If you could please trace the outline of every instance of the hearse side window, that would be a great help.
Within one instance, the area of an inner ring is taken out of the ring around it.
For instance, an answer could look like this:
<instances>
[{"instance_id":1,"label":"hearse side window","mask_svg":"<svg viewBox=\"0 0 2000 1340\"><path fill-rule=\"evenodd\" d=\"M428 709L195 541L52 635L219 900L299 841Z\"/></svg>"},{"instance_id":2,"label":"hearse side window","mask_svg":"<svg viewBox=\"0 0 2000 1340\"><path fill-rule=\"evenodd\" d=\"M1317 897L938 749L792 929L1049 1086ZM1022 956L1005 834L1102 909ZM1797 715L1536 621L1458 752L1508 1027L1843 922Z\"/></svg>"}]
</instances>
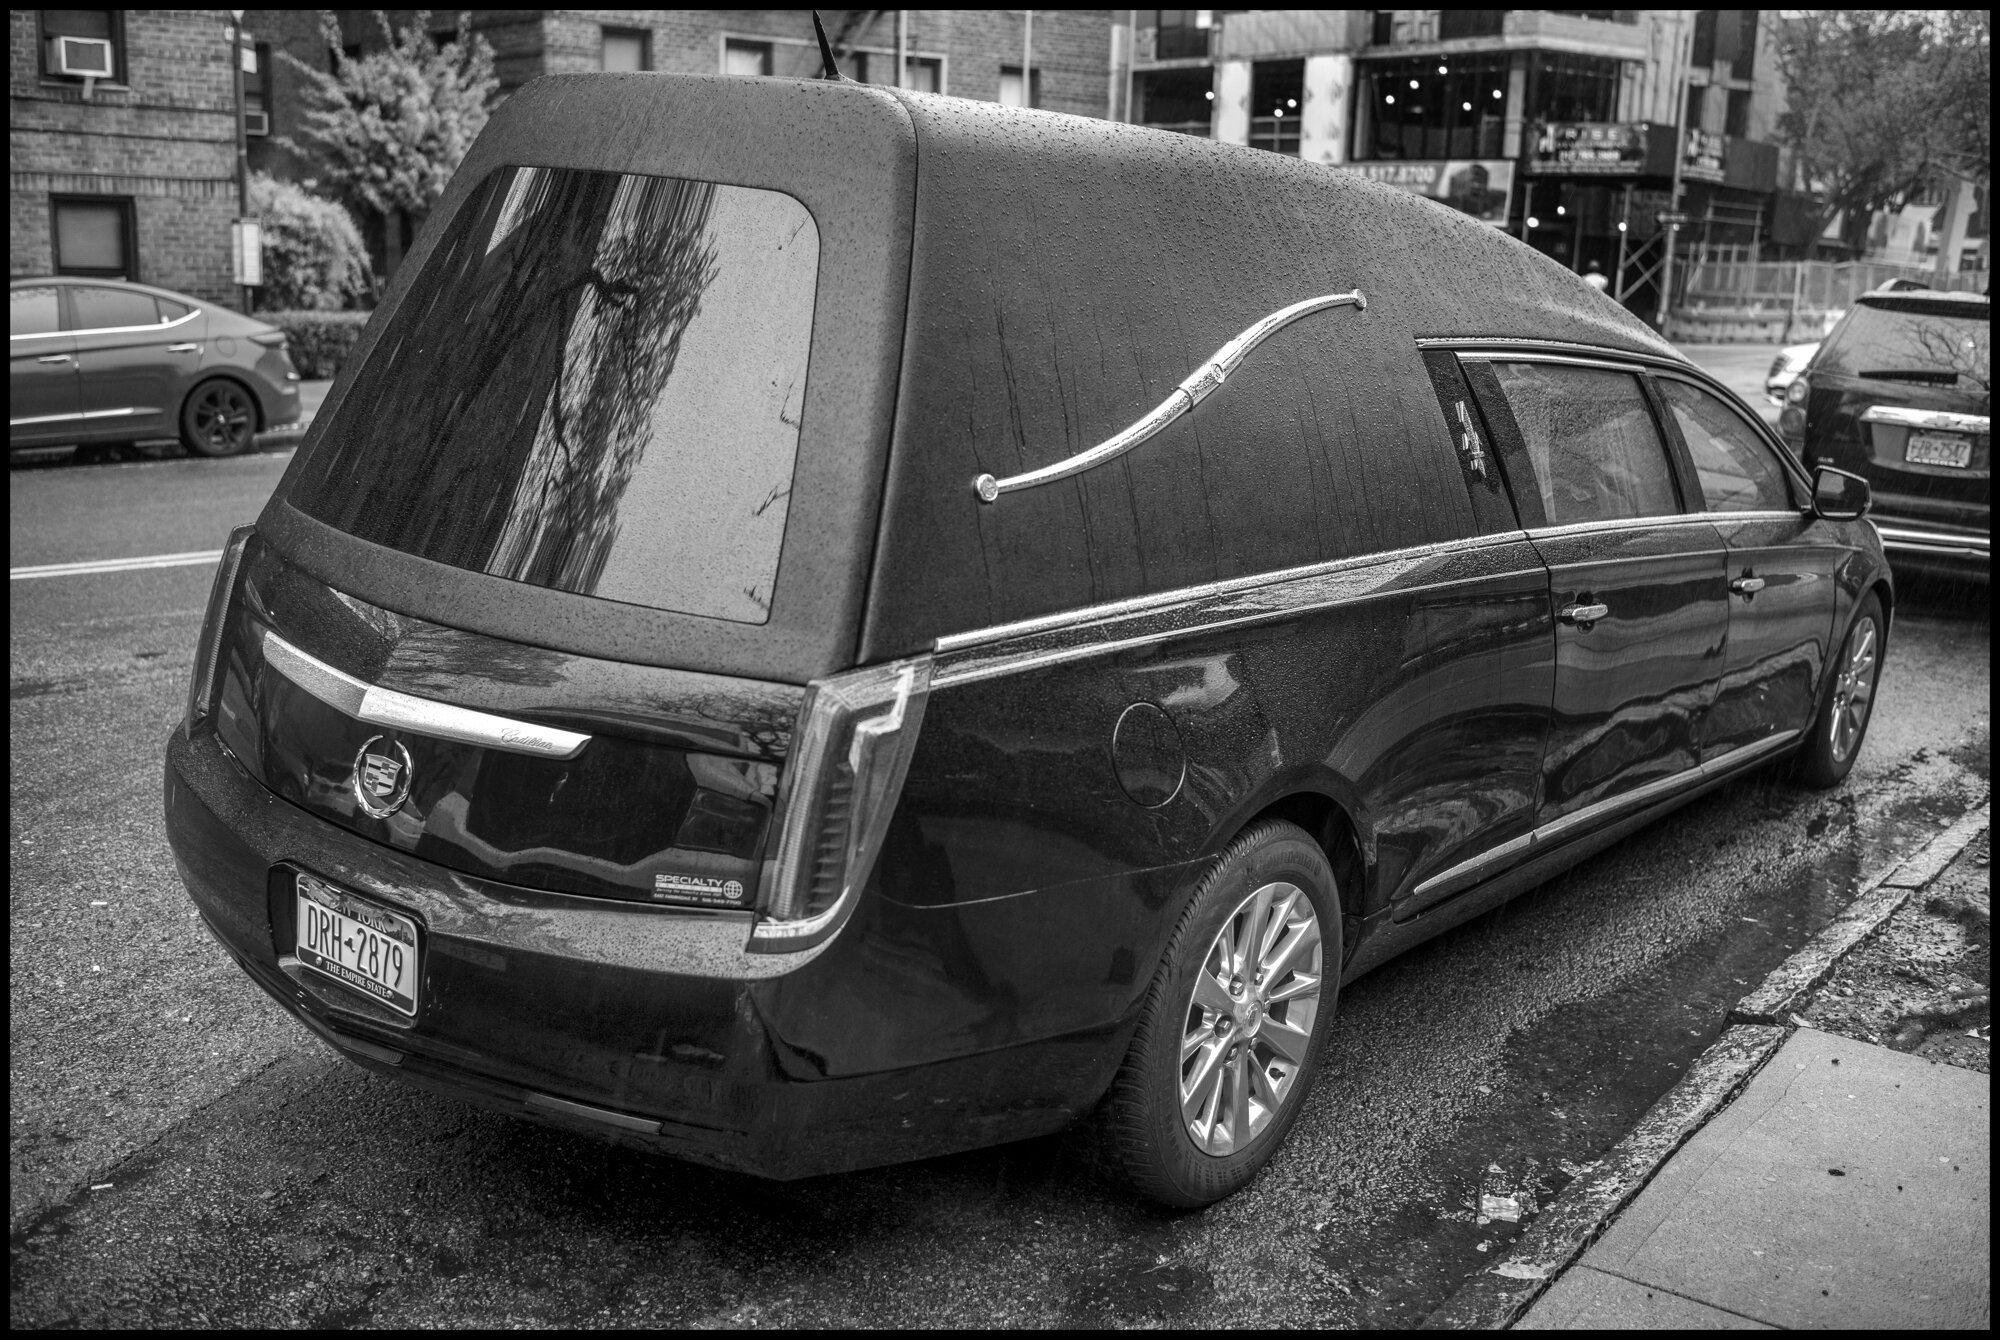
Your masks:
<instances>
[{"instance_id":1,"label":"hearse side window","mask_svg":"<svg viewBox=\"0 0 2000 1340\"><path fill-rule=\"evenodd\" d=\"M668 177L550 168L503 168L485 180L459 210L381 336L303 473L293 499L306 513L359 538L452 566L581 595L750 624L768 621L802 420L819 253L818 231L802 203L780 192Z\"/></svg>"},{"instance_id":2,"label":"hearse side window","mask_svg":"<svg viewBox=\"0 0 2000 1340\"><path fill-rule=\"evenodd\" d=\"M1666 451L1637 377L1619 370L1550 363L1494 361L1491 366L1522 439L1548 526L1676 514L1681 510ZM1523 481L1511 480L1518 494Z\"/></svg>"},{"instance_id":3,"label":"hearse side window","mask_svg":"<svg viewBox=\"0 0 2000 1340\"><path fill-rule=\"evenodd\" d=\"M1718 398L1686 382L1661 377L1657 383L1691 456L1708 509L1715 512L1790 511L1795 502L1783 467L1755 431L1738 414Z\"/></svg>"}]
</instances>

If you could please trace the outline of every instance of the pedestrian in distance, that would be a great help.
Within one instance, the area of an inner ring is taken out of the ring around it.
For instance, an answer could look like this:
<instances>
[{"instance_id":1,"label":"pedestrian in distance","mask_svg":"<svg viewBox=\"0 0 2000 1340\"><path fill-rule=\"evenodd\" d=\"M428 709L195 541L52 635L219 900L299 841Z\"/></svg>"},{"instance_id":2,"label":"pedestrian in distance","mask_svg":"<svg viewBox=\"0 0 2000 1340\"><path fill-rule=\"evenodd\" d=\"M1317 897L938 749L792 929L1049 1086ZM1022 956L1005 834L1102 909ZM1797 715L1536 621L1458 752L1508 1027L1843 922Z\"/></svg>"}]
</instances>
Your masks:
<instances>
[{"instance_id":1,"label":"pedestrian in distance","mask_svg":"<svg viewBox=\"0 0 2000 1340\"><path fill-rule=\"evenodd\" d=\"M1600 293L1608 290L1610 286L1610 278L1604 274L1597 261L1589 262L1583 275L1584 281Z\"/></svg>"}]
</instances>

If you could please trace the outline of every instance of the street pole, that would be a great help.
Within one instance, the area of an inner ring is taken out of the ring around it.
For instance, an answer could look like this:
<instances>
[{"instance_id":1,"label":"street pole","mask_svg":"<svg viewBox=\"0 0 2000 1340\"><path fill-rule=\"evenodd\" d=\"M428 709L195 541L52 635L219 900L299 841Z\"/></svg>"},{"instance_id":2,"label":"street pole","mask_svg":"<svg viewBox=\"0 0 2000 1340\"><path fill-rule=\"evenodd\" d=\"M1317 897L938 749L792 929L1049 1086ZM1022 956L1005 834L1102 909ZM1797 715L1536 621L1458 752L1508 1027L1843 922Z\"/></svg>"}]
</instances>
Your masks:
<instances>
[{"instance_id":1,"label":"street pole","mask_svg":"<svg viewBox=\"0 0 2000 1340\"><path fill-rule=\"evenodd\" d=\"M907 86L907 66L908 34L907 11L898 10L896 16L896 87L902 88Z\"/></svg>"},{"instance_id":2,"label":"street pole","mask_svg":"<svg viewBox=\"0 0 2000 1340\"><path fill-rule=\"evenodd\" d=\"M1022 71L1022 107L1033 107L1031 68L1032 70L1032 28L1033 10L1024 11L1024 29Z\"/></svg>"},{"instance_id":3,"label":"street pole","mask_svg":"<svg viewBox=\"0 0 2000 1340\"><path fill-rule=\"evenodd\" d=\"M1137 20L1137 9L1128 10L1128 37L1125 54L1124 103L1124 121L1129 124L1137 124L1134 105Z\"/></svg>"},{"instance_id":4,"label":"street pole","mask_svg":"<svg viewBox=\"0 0 2000 1340\"><path fill-rule=\"evenodd\" d=\"M238 220L247 220L250 216L247 179L247 140L245 122L245 94L242 63L243 22L244 10L231 10L232 21L230 58L233 88L236 172L238 195ZM251 309L253 295L248 285L238 285L239 308L247 314Z\"/></svg>"},{"instance_id":5,"label":"street pole","mask_svg":"<svg viewBox=\"0 0 2000 1340\"><path fill-rule=\"evenodd\" d=\"M1677 11L1676 72L1671 88L1678 105L1673 156L1669 213L1679 213L1687 133L1687 77L1691 62L1691 31L1687 26L1687 11ZM1666 228L1665 246L1656 316L1656 323L1663 337L1671 302L1676 236L1679 224L1669 223Z\"/></svg>"},{"instance_id":6,"label":"street pole","mask_svg":"<svg viewBox=\"0 0 2000 1340\"><path fill-rule=\"evenodd\" d=\"M1627 255L1631 206L1632 187L1629 183L1624 186L1618 230L1618 250L1614 299L1622 303L1625 293Z\"/></svg>"}]
</instances>

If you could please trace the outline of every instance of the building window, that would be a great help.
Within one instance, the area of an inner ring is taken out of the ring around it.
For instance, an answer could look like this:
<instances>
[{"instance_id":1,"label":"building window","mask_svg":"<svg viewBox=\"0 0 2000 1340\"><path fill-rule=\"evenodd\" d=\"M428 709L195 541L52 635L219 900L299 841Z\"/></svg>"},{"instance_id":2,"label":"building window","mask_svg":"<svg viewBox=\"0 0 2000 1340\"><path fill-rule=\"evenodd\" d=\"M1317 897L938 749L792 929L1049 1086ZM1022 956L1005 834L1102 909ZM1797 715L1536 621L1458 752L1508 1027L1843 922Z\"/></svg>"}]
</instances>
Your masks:
<instances>
[{"instance_id":1,"label":"building window","mask_svg":"<svg viewBox=\"0 0 2000 1340\"><path fill-rule=\"evenodd\" d=\"M1727 77L1748 81L1754 77L1756 40L1761 11L1697 11L1692 63L1698 67L1728 66Z\"/></svg>"},{"instance_id":2,"label":"building window","mask_svg":"<svg viewBox=\"0 0 2000 1340\"><path fill-rule=\"evenodd\" d=\"M1209 58L1214 11L1138 11L1137 23L1138 29L1152 28L1155 33L1154 59Z\"/></svg>"},{"instance_id":3,"label":"building window","mask_svg":"<svg viewBox=\"0 0 2000 1340\"><path fill-rule=\"evenodd\" d=\"M1464 38L1502 36L1506 11L1443 9L1439 15L1438 39L1446 41Z\"/></svg>"},{"instance_id":4,"label":"building window","mask_svg":"<svg viewBox=\"0 0 2000 1340\"><path fill-rule=\"evenodd\" d=\"M1293 156L1300 155L1301 135L1301 109L1304 99L1304 60L1256 61L1252 67L1250 147Z\"/></svg>"},{"instance_id":5,"label":"building window","mask_svg":"<svg viewBox=\"0 0 2000 1340\"><path fill-rule=\"evenodd\" d=\"M271 107L272 55L271 43L257 41L252 48L255 70L244 72L244 110L246 135L253 137L268 136L271 132L270 111Z\"/></svg>"},{"instance_id":6,"label":"building window","mask_svg":"<svg viewBox=\"0 0 2000 1340\"><path fill-rule=\"evenodd\" d=\"M1036 107L1041 105L1042 70L1034 68L1030 73L1027 97L1023 98L1021 67L1002 65L1000 73L998 101L1005 106L1019 107L1023 106Z\"/></svg>"},{"instance_id":7,"label":"building window","mask_svg":"<svg viewBox=\"0 0 2000 1340\"><path fill-rule=\"evenodd\" d=\"M54 269L56 274L138 280L131 199L103 197L53 197L51 202L53 215Z\"/></svg>"},{"instance_id":8,"label":"building window","mask_svg":"<svg viewBox=\"0 0 2000 1340\"><path fill-rule=\"evenodd\" d=\"M1213 84L1213 67L1142 72L1135 77L1136 122L1147 126L1207 138L1212 134Z\"/></svg>"},{"instance_id":9,"label":"building window","mask_svg":"<svg viewBox=\"0 0 2000 1340\"><path fill-rule=\"evenodd\" d=\"M1356 143L1356 158L1422 160L1496 158L1501 155L1507 113L1508 57L1504 52L1473 55L1435 56L1370 63L1367 68L1366 117Z\"/></svg>"},{"instance_id":10,"label":"building window","mask_svg":"<svg viewBox=\"0 0 2000 1340\"><path fill-rule=\"evenodd\" d=\"M635 29L602 28L600 66L604 72L638 72L651 70L650 31Z\"/></svg>"},{"instance_id":11,"label":"building window","mask_svg":"<svg viewBox=\"0 0 2000 1340\"><path fill-rule=\"evenodd\" d=\"M895 56L893 52L869 51L852 52L851 58L854 78L859 82L898 87ZM922 57L905 55L902 86L915 92L936 93L942 91L942 59L937 57Z\"/></svg>"},{"instance_id":12,"label":"building window","mask_svg":"<svg viewBox=\"0 0 2000 1340\"><path fill-rule=\"evenodd\" d=\"M1688 130L1708 129L1704 120L1707 104L1707 86L1688 84L1686 91L1684 123Z\"/></svg>"},{"instance_id":13,"label":"building window","mask_svg":"<svg viewBox=\"0 0 2000 1340\"><path fill-rule=\"evenodd\" d=\"M1526 119L1548 122L1610 122L1615 118L1622 65L1618 59L1543 51L1536 53L1528 68Z\"/></svg>"},{"instance_id":14,"label":"building window","mask_svg":"<svg viewBox=\"0 0 2000 1340\"><path fill-rule=\"evenodd\" d=\"M749 76L768 76L772 74L773 66L772 43L728 39L724 43L723 73L728 75Z\"/></svg>"},{"instance_id":15,"label":"building window","mask_svg":"<svg viewBox=\"0 0 2000 1340\"><path fill-rule=\"evenodd\" d=\"M61 38L83 39L83 43L71 44L70 56L87 58L92 50L84 44L101 42L108 44L105 74L90 76L123 83L126 77L122 13L118 11L39 11L41 31L41 72L44 76L62 78L81 78L85 76L63 74L57 45Z\"/></svg>"},{"instance_id":16,"label":"building window","mask_svg":"<svg viewBox=\"0 0 2000 1340\"><path fill-rule=\"evenodd\" d=\"M1729 90L1727 96L1727 106L1724 131L1726 135L1742 138L1748 138L1749 113L1752 94L1751 90Z\"/></svg>"}]
</instances>

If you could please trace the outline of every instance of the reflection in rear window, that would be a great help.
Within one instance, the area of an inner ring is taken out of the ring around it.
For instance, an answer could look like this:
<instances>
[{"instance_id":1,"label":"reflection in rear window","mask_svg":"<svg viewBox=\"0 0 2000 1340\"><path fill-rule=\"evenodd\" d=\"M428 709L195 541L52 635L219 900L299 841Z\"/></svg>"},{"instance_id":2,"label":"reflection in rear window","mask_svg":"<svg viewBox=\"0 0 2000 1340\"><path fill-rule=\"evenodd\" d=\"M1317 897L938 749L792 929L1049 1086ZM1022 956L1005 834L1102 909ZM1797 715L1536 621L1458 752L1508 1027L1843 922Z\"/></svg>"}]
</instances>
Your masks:
<instances>
[{"instance_id":1,"label":"reflection in rear window","mask_svg":"<svg viewBox=\"0 0 2000 1340\"><path fill-rule=\"evenodd\" d=\"M1854 376L1874 376L1893 380L1899 373L1979 392L1990 392L1990 306L1965 314L1950 310L1944 303L1889 299L1857 304L1817 359L1819 371Z\"/></svg>"},{"instance_id":2,"label":"reflection in rear window","mask_svg":"<svg viewBox=\"0 0 2000 1340\"><path fill-rule=\"evenodd\" d=\"M291 495L301 510L360 538L450 565L577 594L747 623L767 621L787 512L804 396L818 258L818 233L803 204L777 192L666 177L515 167L491 175L456 216L380 338Z\"/></svg>"}]
</instances>

